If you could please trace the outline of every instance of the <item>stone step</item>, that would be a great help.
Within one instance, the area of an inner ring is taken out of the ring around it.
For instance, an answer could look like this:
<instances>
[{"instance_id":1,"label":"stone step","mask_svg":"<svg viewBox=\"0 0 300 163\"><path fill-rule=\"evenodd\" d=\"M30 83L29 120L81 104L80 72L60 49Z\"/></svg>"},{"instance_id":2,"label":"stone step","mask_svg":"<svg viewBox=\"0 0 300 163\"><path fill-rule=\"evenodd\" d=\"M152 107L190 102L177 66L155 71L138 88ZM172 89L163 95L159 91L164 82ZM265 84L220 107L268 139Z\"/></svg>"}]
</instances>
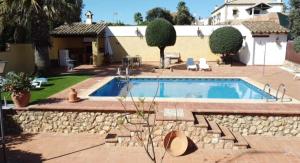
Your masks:
<instances>
[{"instance_id":1,"label":"stone step","mask_svg":"<svg viewBox=\"0 0 300 163\"><path fill-rule=\"evenodd\" d=\"M231 132L227 127L219 125L219 129L220 128L222 133L222 137L220 137L224 140L230 140L235 141L235 138Z\"/></svg>"},{"instance_id":2,"label":"stone step","mask_svg":"<svg viewBox=\"0 0 300 163\"><path fill-rule=\"evenodd\" d=\"M224 141L223 149L233 149L234 145L234 143L236 140L232 133L231 133L230 129L227 128L227 127L219 125L220 128L222 132L221 139L222 140Z\"/></svg>"},{"instance_id":3,"label":"stone step","mask_svg":"<svg viewBox=\"0 0 300 163\"><path fill-rule=\"evenodd\" d=\"M250 145L249 144L243 136L238 132L232 132L232 133L235 138L236 142L235 141L233 149L245 149L250 148Z\"/></svg>"},{"instance_id":4,"label":"stone step","mask_svg":"<svg viewBox=\"0 0 300 163\"><path fill-rule=\"evenodd\" d=\"M216 134L220 134L220 137L222 133L217 123L213 121L207 121L209 126L208 127L208 133Z\"/></svg>"},{"instance_id":5,"label":"stone step","mask_svg":"<svg viewBox=\"0 0 300 163\"><path fill-rule=\"evenodd\" d=\"M109 143L114 144L118 143L117 134L113 133L108 133L105 138L105 143L107 144L111 144Z\"/></svg>"},{"instance_id":6,"label":"stone step","mask_svg":"<svg viewBox=\"0 0 300 163\"><path fill-rule=\"evenodd\" d=\"M195 127L205 128L209 128L207 127L209 126L204 116L202 115L194 115L195 119L195 123L194 121Z\"/></svg>"}]
</instances>

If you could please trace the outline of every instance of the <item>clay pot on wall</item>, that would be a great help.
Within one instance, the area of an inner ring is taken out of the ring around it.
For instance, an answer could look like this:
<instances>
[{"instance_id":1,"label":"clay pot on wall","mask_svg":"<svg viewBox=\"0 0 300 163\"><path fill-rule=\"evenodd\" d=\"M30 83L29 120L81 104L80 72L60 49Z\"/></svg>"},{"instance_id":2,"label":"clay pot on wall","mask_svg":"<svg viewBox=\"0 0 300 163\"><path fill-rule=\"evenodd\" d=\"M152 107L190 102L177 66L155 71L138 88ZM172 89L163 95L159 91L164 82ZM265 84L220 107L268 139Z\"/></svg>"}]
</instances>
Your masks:
<instances>
[{"instance_id":1,"label":"clay pot on wall","mask_svg":"<svg viewBox=\"0 0 300 163\"><path fill-rule=\"evenodd\" d=\"M29 102L30 102L31 94L29 91L19 91L21 92L13 93L11 94L11 98L17 108L21 107L25 107L28 106Z\"/></svg>"},{"instance_id":2,"label":"clay pot on wall","mask_svg":"<svg viewBox=\"0 0 300 163\"><path fill-rule=\"evenodd\" d=\"M77 97L77 91L73 88L71 88L71 90L68 95L68 100L70 103L74 103L79 101L81 99Z\"/></svg>"}]
</instances>

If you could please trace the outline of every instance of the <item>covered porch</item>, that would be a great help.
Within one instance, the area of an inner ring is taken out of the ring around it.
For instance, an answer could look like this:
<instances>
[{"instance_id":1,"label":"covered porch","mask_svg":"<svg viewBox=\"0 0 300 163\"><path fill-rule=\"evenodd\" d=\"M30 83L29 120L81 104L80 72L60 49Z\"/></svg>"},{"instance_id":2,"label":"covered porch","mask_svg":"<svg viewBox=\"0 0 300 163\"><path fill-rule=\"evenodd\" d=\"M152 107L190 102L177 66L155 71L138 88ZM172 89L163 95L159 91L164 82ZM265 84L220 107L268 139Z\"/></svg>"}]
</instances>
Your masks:
<instances>
[{"instance_id":1,"label":"covered porch","mask_svg":"<svg viewBox=\"0 0 300 163\"><path fill-rule=\"evenodd\" d=\"M52 46L50 50L50 58L52 65L57 66L64 67L68 66L70 61L74 66L83 65L87 65L100 66L103 64L105 47L104 34L104 30L107 25L100 23L90 24L74 23L72 24L66 24L54 29L51 33L51 38Z\"/></svg>"}]
</instances>

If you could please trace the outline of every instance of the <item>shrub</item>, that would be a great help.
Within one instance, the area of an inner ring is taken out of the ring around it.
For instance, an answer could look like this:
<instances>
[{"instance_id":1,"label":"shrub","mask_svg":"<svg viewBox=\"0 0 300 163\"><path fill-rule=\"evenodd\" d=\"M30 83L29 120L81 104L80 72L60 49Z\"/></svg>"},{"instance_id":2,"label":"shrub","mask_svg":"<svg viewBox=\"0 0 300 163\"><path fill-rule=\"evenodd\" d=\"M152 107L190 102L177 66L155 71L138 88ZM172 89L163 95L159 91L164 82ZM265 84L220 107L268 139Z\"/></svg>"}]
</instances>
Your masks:
<instances>
[{"instance_id":1,"label":"shrub","mask_svg":"<svg viewBox=\"0 0 300 163\"><path fill-rule=\"evenodd\" d=\"M176 33L175 29L171 23L164 19L160 18L158 18L149 23L146 30L146 41L148 45L153 47L157 47L160 49L161 67L161 68L165 68L164 65L164 51L165 47L169 46L173 46L176 42Z\"/></svg>"},{"instance_id":2,"label":"shrub","mask_svg":"<svg viewBox=\"0 0 300 163\"><path fill-rule=\"evenodd\" d=\"M300 53L300 36L298 36L294 41L294 48L297 53Z\"/></svg>"},{"instance_id":3,"label":"shrub","mask_svg":"<svg viewBox=\"0 0 300 163\"><path fill-rule=\"evenodd\" d=\"M173 24L174 24L173 17L169 10L164 9L159 7L155 7L157 8L154 8L150 10L147 12L146 21L150 22L158 18L164 19L168 21Z\"/></svg>"},{"instance_id":4,"label":"shrub","mask_svg":"<svg viewBox=\"0 0 300 163\"><path fill-rule=\"evenodd\" d=\"M30 91L31 87L31 81L30 77L26 74L22 72L20 73L9 72L5 77L5 79L3 83L3 91L6 91L12 93L17 93L23 91Z\"/></svg>"},{"instance_id":5,"label":"shrub","mask_svg":"<svg viewBox=\"0 0 300 163\"><path fill-rule=\"evenodd\" d=\"M210 37L209 42L210 47L212 52L216 54L222 54L222 58L225 62L225 64L227 60L226 59L229 55L234 54L235 54L239 51L242 46L243 42L243 37L239 30L235 28L231 27L223 27L214 31Z\"/></svg>"}]
</instances>

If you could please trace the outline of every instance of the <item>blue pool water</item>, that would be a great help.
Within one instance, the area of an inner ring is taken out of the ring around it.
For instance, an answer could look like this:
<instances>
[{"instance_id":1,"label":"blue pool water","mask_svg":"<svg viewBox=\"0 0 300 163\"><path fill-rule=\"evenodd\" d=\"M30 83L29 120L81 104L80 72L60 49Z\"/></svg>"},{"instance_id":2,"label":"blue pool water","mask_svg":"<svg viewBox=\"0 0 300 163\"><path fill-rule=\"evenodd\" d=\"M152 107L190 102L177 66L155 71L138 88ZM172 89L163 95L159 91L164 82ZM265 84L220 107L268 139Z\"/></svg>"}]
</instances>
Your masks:
<instances>
[{"instance_id":1,"label":"blue pool water","mask_svg":"<svg viewBox=\"0 0 300 163\"><path fill-rule=\"evenodd\" d=\"M162 98L187 98L220 99L274 99L274 97L251 84L241 79L226 79L198 78L163 78L159 79L153 78L132 78L127 81L123 79L119 78L115 78L108 83L91 94L90 96L95 97L107 97L126 96L130 96L129 91L133 97L152 97L156 96Z\"/></svg>"}]
</instances>

